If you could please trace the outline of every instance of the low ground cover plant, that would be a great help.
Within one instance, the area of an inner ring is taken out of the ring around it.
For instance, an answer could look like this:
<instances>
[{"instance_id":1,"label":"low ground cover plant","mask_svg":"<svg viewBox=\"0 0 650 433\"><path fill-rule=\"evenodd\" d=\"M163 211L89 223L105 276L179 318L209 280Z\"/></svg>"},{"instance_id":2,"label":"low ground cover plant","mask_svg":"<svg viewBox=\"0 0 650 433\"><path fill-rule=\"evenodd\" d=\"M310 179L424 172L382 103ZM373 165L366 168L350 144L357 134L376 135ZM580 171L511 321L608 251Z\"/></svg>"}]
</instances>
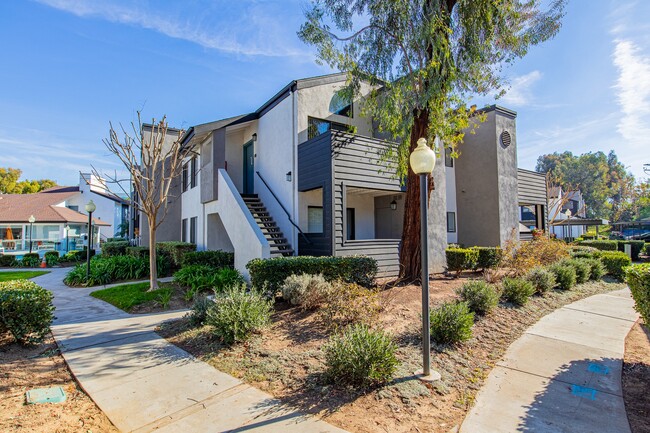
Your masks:
<instances>
[{"instance_id":1,"label":"low ground cover plant","mask_svg":"<svg viewBox=\"0 0 650 433\"><path fill-rule=\"evenodd\" d=\"M327 257L294 256L296 257L279 257L268 259L253 259L246 266L250 274L251 283L254 288L275 293L280 291L284 282L289 275L310 274L322 274L325 279L330 282L340 280L350 283L354 283L368 287L372 286L378 270L377 261L371 257L361 256Z\"/></svg>"},{"instance_id":2,"label":"low ground cover plant","mask_svg":"<svg viewBox=\"0 0 650 433\"><path fill-rule=\"evenodd\" d=\"M328 294L332 287L321 274L316 275L308 274L301 274L299 275L291 275L285 279L282 289L283 298L291 304L300 306L304 309L313 309L318 307L325 303L328 297Z\"/></svg>"},{"instance_id":3,"label":"low ground cover plant","mask_svg":"<svg viewBox=\"0 0 650 433\"><path fill-rule=\"evenodd\" d=\"M530 281L533 286L535 290L538 294L543 294L550 291L555 287L556 283L556 279L555 274L546 268L541 266L534 268L527 273L525 278Z\"/></svg>"},{"instance_id":4,"label":"low ground cover plant","mask_svg":"<svg viewBox=\"0 0 650 433\"><path fill-rule=\"evenodd\" d=\"M517 306L522 306L526 304L531 296L535 293L535 288L531 282L523 278L504 278L502 281L502 294L505 300Z\"/></svg>"},{"instance_id":5,"label":"low ground cover plant","mask_svg":"<svg viewBox=\"0 0 650 433\"><path fill-rule=\"evenodd\" d=\"M447 272L455 272L456 276L459 277L462 271L473 269L477 266L477 261L479 256L479 252L477 249L465 248L448 248L446 252Z\"/></svg>"},{"instance_id":6,"label":"low ground cover plant","mask_svg":"<svg viewBox=\"0 0 650 433\"><path fill-rule=\"evenodd\" d=\"M221 251L220 249L215 251L201 251L187 252L183 257L183 261L182 263L183 267L194 265L204 265L219 269L222 268L234 268L234 253Z\"/></svg>"},{"instance_id":7,"label":"low ground cover plant","mask_svg":"<svg viewBox=\"0 0 650 433\"><path fill-rule=\"evenodd\" d=\"M222 293L215 295L214 302L207 311L205 323L211 326L215 335L228 345L245 341L254 333L269 325L272 307L269 301L262 295L254 291L248 292L243 284L242 286L229 288Z\"/></svg>"},{"instance_id":8,"label":"low ground cover plant","mask_svg":"<svg viewBox=\"0 0 650 433\"><path fill-rule=\"evenodd\" d=\"M646 324L650 324L650 263L642 263L629 266L625 268L625 280L629 287L635 302L635 308L639 313Z\"/></svg>"},{"instance_id":9,"label":"low ground cover plant","mask_svg":"<svg viewBox=\"0 0 650 433\"><path fill-rule=\"evenodd\" d=\"M575 268L566 264L561 263L557 263L547 268L554 274L556 283L556 288L563 290L569 290L576 285L576 275Z\"/></svg>"},{"instance_id":10,"label":"low ground cover plant","mask_svg":"<svg viewBox=\"0 0 650 433\"><path fill-rule=\"evenodd\" d=\"M186 289L186 300L190 300L199 293L209 290L216 292L222 292L230 287L239 286L244 282L243 276L235 269L231 268L216 268L205 265L189 265L182 268L174 274L174 281Z\"/></svg>"},{"instance_id":11,"label":"low ground cover plant","mask_svg":"<svg viewBox=\"0 0 650 433\"><path fill-rule=\"evenodd\" d=\"M457 292L461 299L463 301L467 303L469 310L479 315L485 315L498 305L499 295L495 287L482 280L473 280L464 284Z\"/></svg>"},{"instance_id":12,"label":"low ground cover plant","mask_svg":"<svg viewBox=\"0 0 650 433\"><path fill-rule=\"evenodd\" d=\"M54 318L54 307L52 303L53 294L29 280L13 280L0 283L0 333L9 332L15 340L23 344L40 342L46 335Z\"/></svg>"},{"instance_id":13,"label":"low ground cover plant","mask_svg":"<svg viewBox=\"0 0 650 433\"><path fill-rule=\"evenodd\" d=\"M363 324L349 326L342 332L332 336L324 349L326 370L324 375L330 383L349 385L367 385L385 383L392 378L399 364L396 354L397 346L390 334L379 330L374 330Z\"/></svg>"},{"instance_id":14,"label":"low ground cover plant","mask_svg":"<svg viewBox=\"0 0 650 433\"><path fill-rule=\"evenodd\" d=\"M474 321L474 313L470 311L468 304L465 302L447 302L430 312L430 325L431 337L437 344L453 344L469 340L472 335L472 328Z\"/></svg>"},{"instance_id":15,"label":"low ground cover plant","mask_svg":"<svg viewBox=\"0 0 650 433\"><path fill-rule=\"evenodd\" d=\"M599 257L605 268L607 274L611 275L621 281L623 280L624 276L624 267L631 265L631 259L625 253L617 251L608 251L600 253Z\"/></svg>"},{"instance_id":16,"label":"low ground cover plant","mask_svg":"<svg viewBox=\"0 0 650 433\"><path fill-rule=\"evenodd\" d=\"M109 303L129 313L135 306L153 301L163 301L167 300L167 306L171 295L171 289L166 286L154 291L149 291L150 286L150 282L141 282L143 283L127 284L94 291L89 295Z\"/></svg>"}]
</instances>

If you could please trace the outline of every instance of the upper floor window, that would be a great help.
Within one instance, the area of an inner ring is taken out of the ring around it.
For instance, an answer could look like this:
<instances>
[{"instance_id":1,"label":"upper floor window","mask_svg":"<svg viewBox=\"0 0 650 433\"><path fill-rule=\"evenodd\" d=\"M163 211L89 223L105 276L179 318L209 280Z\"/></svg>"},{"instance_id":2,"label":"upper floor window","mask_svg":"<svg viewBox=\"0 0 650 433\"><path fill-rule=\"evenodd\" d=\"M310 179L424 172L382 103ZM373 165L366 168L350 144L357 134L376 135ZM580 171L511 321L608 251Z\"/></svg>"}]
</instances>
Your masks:
<instances>
[{"instance_id":1,"label":"upper floor window","mask_svg":"<svg viewBox=\"0 0 650 433\"><path fill-rule=\"evenodd\" d=\"M318 136L331 130L343 131L347 131L348 127L342 124L325 120L309 117L308 120L308 140Z\"/></svg>"},{"instance_id":2,"label":"upper floor window","mask_svg":"<svg viewBox=\"0 0 650 433\"><path fill-rule=\"evenodd\" d=\"M342 92L335 93L330 102L329 109L330 113L348 117L353 117L353 107L351 99L346 95Z\"/></svg>"},{"instance_id":3,"label":"upper floor window","mask_svg":"<svg viewBox=\"0 0 650 433\"><path fill-rule=\"evenodd\" d=\"M195 156L191 158L190 167L190 187L193 188L197 186L197 157Z\"/></svg>"},{"instance_id":4,"label":"upper floor window","mask_svg":"<svg viewBox=\"0 0 650 433\"><path fill-rule=\"evenodd\" d=\"M448 167L453 167L454 165L453 159L451 153L452 155L452 150L449 148L445 148L445 166Z\"/></svg>"},{"instance_id":5,"label":"upper floor window","mask_svg":"<svg viewBox=\"0 0 650 433\"><path fill-rule=\"evenodd\" d=\"M182 173L182 192L186 192L188 188L188 163L183 164Z\"/></svg>"}]
</instances>

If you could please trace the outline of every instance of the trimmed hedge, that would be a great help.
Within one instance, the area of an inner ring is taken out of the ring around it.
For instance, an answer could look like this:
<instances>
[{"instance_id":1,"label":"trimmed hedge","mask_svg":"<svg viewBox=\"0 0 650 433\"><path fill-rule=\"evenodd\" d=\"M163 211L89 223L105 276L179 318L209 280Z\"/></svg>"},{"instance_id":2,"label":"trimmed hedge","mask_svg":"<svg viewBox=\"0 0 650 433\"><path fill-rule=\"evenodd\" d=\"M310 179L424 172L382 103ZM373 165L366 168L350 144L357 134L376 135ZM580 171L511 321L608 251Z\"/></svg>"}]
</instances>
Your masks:
<instances>
[{"instance_id":1,"label":"trimmed hedge","mask_svg":"<svg viewBox=\"0 0 650 433\"><path fill-rule=\"evenodd\" d=\"M127 247L129 247L129 243L126 241L114 241L108 242L109 241L102 243L101 247L102 255L107 256L112 256L125 255Z\"/></svg>"},{"instance_id":2,"label":"trimmed hedge","mask_svg":"<svg viewBox=\"0 0 650 433\"><path fill-rule=\"evenodd\" d=\"M24 267L28 267L32 268L39 267L41 263L41 261L40 257L38 253L27 253L23 255L21 262L21 266Z\"/></svg>"},{"instance_id":3,"label":"trimmed hedge","mask_svg":"<svg viewBox=\"0 0 650 433\"><path fill-rule=\"evenodd\" d=\"M17 262L15 256L11 255L0 255L0 267L12 267L17 266Z\"/></svg>"},{"instance_id":4,"label":"trimmed hedge","mask_svg":"<svg viewBox=\"0 0 650 433\"><path fill-rule=\"evenodd\" d=\"M149 249L148 247L138 246L130 246L125 249L125 254L129 256L138 257L149 257Z\"/></svg>"},{"instance_id":5,"label":"trimmed hedge","mask_svg":"<svg viewBox=\"0 0 650 433\"><path fill-rule=\"evenodd\" d=\"M58 251L47 251L44 255L44 257L46 261L46 265L49 267L54 266L59 264L60 260L60 256Z\"/></svg>"},{"instance_id":6,"label":"trimmed hedge","mask_svg":"<svg viewBox=\"0 0 650 433\"><path fill-rule=\"evenodd\" d=\"M87 258L87 251L88 250L85 249L81 250L73 250L66 253L63 257L64 261L77 262L85 261ZM95 250L91 250L90 252L91 258L95 256Z\"/></svg>"},{"instance_id":7,"label":"trimmed hedge","mask_svg":"<svg viewBox=\"0 0 650 433\"><path fill-rule=\"evenodd\" d=\"M637 261L642 250L645 246L645 241L639 240L617 240L618 247L618 251L625 252L624 248L626 244L631 245L631 250L632 260Z\"/></svg>"},{"instance_id":8,"label":"trimmed hedge","mask_svg":"<svg viewBox=\"0 0 650 433\"><path fill-rule=\"evenodd\" d=\"M29 280L13 280L5 282L0 282L0 333L10 332L16 341L23 343L36 343L42 340L49 330L53 317L54 307L52 303L53 294Z\"/></svg>"},{"instance_id":9,"label":"trimmed hedge","mask_svg":"<svg viewBox=\"0 0 650 433\"><path fill-rule=\"evenodd\" d=\"M79 264L69 271L64 280L64 283L70 286L88 286L103 285L126 280L143 279L149 277L149 257L117 256L108 257L98 256L92 258L90 265L90 274L88 280L86 280L86 267L85 263ZM167 258L163 256L158 256L157 261L158 276L161 277L167 275L170 266Z\"/></svg>"},{"instance_id":10,"label":"trimmed hedge","mask_svg":"<svg viewBox=\"0 0 650 433\"><path fill-rule=\"evenodd\" d=\"M196 251L196 245L191 243L172 241L168 242L157 242L156 247L158 252L169 256L171 264L174 268L178 268L182 266L184 254Z\"/></svg>"},{"instance_id":11,"label":"trimmed hedge","mask_svg":"<svg viewBox=\"0 0 650 433\"><path fill-rule=\"evenodd\" d=\"M126 238L122 237L109 237L111 238L107 238L106 242L113 242L128 241Z\"/></svg>"},{"instance_id":12,"label":"trimmed hedge","mask_svg":"<svg viewBox=\"0 0 650 433\"><path fill-rule=\"evenodd\" d=\"M342 280L349 283L354 283L368 287L372 285L378 270L377 261L373 258L364 256L326 257L294 256L292 257L279 257L268 259L253 259L245 266L249 271L252 285L256 288L276 292L280 290L286 278L291 275L310 274L322 274L327 281Z\"/></svg>"},{"instance_id":13,"label":"trimmed hedge","mask_svg":"<svg viewBox=\"0 0 650 433\"><path fill-rule=\"evenodd\" d=\"M472 247L472 249L478 252L477 260L475 266L476 269L492 269L498 267L501 261L503 253L501 247Z\"/></svg>"},{"instance_id":14,"label":"trimmed hedge","mask_svg":"<svg viewBox=\"0 0 650 433\"><path fill-rule=\"evenodd\" d=\"M635 304L635 308L639 313L646 324L650 324L650 263L642 263L629 266L625 268L625 280L630 288Z\"/></svg>"},{"instance_id":15,"label":"trimmed hedge","mask_svg":"<svg viewBox=\"0 0 650 433\"><path fill-rule=\"evenodd\" d=\"M592 247L604 251L617 251L618 247L618 242L614 240L587 240L579 242L579 245Z\"/></svg>"},{"instance_id":16,"label":"trimmed hedge","mask_svg":"<svg viewBox=\"0 0 650 433\"><path fill-rule=\"evenodd\" d=\"M625 253L617 251L609 251L601 253L599 257L605 268L607 273L622 281L624 277L624 267L631 265L631 259Z\"/></svg>"},{"instance_id":17,"label":"trimmed hedge","mask_svg":"<svg viewBox=\"0 0 650 433\"><path fill-rule=\"evenodd\" d=\"M446 252L447 270L450 272L455 272L458 277L463 270L475 269L479 253L478 250L469 248L448 248Z\"/></svg>"},{"instance_id":18,"label":"trimmed hedge","mask_svg":"<svg viewBox=\"0 0 650 433\"><path fill-rule=\"evenodd\" d=\"M184 255L182 265L184 267L194 265L204 265L216 268L234 268L234 253L230 252L225 252L221 250L214 251L201 251L189 252Z\"/></svg>"}]
</instances>

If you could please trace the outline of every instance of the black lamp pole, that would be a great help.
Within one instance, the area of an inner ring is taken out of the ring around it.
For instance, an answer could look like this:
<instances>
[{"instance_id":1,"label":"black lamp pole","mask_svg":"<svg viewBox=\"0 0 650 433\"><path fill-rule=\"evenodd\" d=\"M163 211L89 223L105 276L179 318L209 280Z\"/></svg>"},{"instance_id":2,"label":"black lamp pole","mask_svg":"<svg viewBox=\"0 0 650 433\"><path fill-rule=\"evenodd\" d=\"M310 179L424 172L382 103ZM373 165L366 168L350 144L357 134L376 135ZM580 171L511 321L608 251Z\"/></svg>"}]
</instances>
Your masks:
<instances>
[{"instance_id":1,"label":"black lamp pole","mask_svg":"<svg viewBox=\"0 0 650 433\"><path fill-rule=\"evenodd\" d=\"M90 279L89 278L90 270L90 265L91 253L90 253L92 241L92 211L89 211L88 228L88 238L87 253L86 274L86 280Z\"/></svg>"},{"instance_id":2,"label":"black lamp pole","mask_svg":"<svg viewBox=\"0 0 650 433\"><path fill-rule=\"evenodd\" d=\"M33 241L32 243L33 235L33 222L30 222L30 247L29 252L31 255L32 251L32 247Z\"/></svg>"}]
</instances>

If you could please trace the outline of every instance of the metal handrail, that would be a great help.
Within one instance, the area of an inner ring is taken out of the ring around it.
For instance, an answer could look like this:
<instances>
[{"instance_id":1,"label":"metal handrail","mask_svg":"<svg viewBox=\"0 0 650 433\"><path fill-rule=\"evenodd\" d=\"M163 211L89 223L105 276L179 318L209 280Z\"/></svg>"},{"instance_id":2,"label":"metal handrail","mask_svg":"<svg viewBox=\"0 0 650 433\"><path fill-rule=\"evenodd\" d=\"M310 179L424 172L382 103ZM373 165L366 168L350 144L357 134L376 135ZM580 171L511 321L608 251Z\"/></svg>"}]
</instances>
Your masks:
<instances>
[{"instance_id":1,"label":"metal handrail","mask_svg":"<svg viewBox=\"0 0 650 433\"><path fill-rule=\"evenodd\" d=\"M258 170L256 173L262 181L271 194L275 199L287 216L289 221L300 233L307 243L312 244L312 243L305 234L300 228L292 219L289 213L280 201L276 195L263 177Z\"/></svg>"}]
</instances>

